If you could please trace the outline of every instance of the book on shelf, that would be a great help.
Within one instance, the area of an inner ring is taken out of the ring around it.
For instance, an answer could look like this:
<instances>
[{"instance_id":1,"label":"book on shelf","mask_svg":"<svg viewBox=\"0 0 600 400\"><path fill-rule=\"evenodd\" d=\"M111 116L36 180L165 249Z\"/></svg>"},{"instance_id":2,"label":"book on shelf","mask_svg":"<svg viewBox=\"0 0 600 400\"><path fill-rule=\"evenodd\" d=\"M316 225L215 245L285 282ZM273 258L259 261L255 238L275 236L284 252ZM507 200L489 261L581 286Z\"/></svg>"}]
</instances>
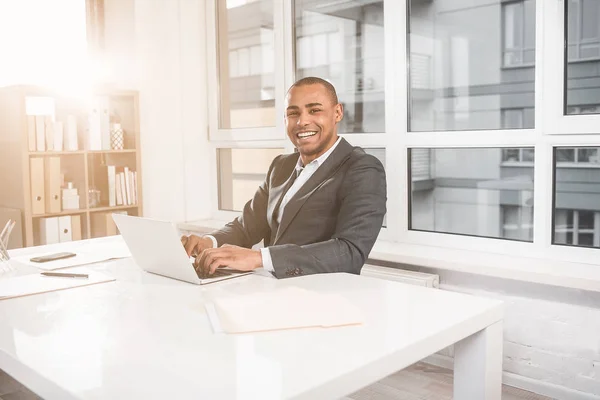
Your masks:
<instances>
[{"instance_id":1,"label":"book on shelf","mask_svg":"<svg viewBox=\"0 0 600 400\"><path fill-rule=\"evenodd\" d=\"M101 194L101 205L112 207L114 206L133 205L137 204L137 173L126 167L111 165L105 165L97 169L94 178L95 183Z\"/></svg>"}]
</instances>

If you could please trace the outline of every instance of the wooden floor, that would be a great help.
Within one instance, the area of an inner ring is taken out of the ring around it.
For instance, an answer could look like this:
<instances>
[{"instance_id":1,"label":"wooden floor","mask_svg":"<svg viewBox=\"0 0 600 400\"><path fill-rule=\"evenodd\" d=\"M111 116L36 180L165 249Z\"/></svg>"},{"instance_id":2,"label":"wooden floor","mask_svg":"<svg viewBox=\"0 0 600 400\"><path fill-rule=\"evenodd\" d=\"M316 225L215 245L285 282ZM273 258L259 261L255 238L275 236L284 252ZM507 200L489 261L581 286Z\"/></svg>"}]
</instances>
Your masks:
<instances>
[{"instance_id":1,"label":"wooden floor","mask_svg":"<svg viewBox=\"0 0 600 400\"><path fill-rule=\"evenodd\" d=\"M452 371L422 363L418 363L406 369L390 376L347 397L343 400L447 400L452 399ZM36 400L41 399L14 380L0 369L0 400ZM502 400L552 400L549 398L503 385Z\"/></svg>"},{"instance_id":2,"label":"wooden floor","mask_svg":"<svg viewBox=\"0 0 600 400\"><path fill-rule=\"evenodd\" d=\"M344 399L363 400L442 400L452 400L453 378L453 371L423 363L417 363L412 366L392 375L349 396ZM547 397L511 387L503 385L502 400L553 400Z\"/></svg>"}]
</instances>

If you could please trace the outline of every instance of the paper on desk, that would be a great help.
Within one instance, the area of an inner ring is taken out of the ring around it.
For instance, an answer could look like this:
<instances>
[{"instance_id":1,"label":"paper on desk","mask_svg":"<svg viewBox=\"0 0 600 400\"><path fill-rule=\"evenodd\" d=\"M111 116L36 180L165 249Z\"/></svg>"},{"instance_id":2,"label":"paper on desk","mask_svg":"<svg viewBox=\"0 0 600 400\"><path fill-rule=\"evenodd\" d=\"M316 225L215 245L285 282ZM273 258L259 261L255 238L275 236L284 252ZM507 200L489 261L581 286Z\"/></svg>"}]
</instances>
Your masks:
<instances>
[{"instance_id":1,"label":"paper on desk","mask_svg":"<svg viewBox=\"0 0 600 400\"><path fill-rule=\"evenodd\" d=\"M207 304L206 308L215 332L242 333L312 327L331 327L361 324L365 321L361 311L342 296L334 294L323 294L297 287L287 287L271 291L239 295L214 299L213 303Z\"/></svg>"},{"instance_id":2,"label":"paper on desk","mask_svg":"<svg viewBox=\"0 0 600 400\"><path fill-rule=\"evenodd\" d=\"M76 278L54 277L47 277L37 273L12 277L0 280L0 300L37 294L61 290L107 282L114 281L115 279L104 274L98 272L86 270L77 270L78 273L88 274L88 279Z\"/></svg>"},{"instance_id":3,"label":"paper on desk","mask_svg":"<svg viewBox=\"0 0 600 400\"><path fill-rule=\"evenodd\" d=\"M111 259L122 258L132 256L128 248L124 242L115 240L115 241L97 243L93 241L79 242L74 242L67 248L63 244L46 247L43 253L13 257L14 261L48 271L75 266L90 264ZM75 257L41 263L31 262L31 258L65 251L76 253Z\"/></svg>"}]
</instances>

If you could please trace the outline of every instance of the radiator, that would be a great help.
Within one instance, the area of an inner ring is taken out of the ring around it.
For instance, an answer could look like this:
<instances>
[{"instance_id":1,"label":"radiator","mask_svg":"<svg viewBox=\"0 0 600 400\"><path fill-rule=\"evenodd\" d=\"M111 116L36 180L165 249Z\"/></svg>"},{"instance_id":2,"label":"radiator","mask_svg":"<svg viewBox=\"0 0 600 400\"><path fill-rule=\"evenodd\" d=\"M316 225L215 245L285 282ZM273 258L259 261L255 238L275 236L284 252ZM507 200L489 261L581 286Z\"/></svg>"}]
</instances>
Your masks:
<instances>
[{"instance_id":1,"label":"radiator","mask_svg":"<svg viewBox=\"0 0 600 400\"><path fill-rule=\"evenodd\" d=\"M416 285L433 288L439 288L439 275L412 271L386 267L365 264L361 271L361 275L365 276L396 281L404 283Z\"/></svg>"}]
</instances>

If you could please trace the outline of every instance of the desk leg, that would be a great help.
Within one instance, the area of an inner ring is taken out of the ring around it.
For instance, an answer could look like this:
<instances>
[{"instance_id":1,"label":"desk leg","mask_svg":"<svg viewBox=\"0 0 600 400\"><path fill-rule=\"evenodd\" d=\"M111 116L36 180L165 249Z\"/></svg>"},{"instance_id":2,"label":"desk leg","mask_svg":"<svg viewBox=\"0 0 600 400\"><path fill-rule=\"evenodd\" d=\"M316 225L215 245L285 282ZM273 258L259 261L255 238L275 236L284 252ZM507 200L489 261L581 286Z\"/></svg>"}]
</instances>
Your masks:
<instances>
[{"instance_id":1,"label":"desk leg","mask_svg":"<svg viewBox=\"0 0 600 400\"><path fill-rule=\"evenodd\" d=\"M502 353L503 341L502 320L458 342L455 346L454 369L454 400L500 400L502 385Z\"/></svg>"}]
</instances>

